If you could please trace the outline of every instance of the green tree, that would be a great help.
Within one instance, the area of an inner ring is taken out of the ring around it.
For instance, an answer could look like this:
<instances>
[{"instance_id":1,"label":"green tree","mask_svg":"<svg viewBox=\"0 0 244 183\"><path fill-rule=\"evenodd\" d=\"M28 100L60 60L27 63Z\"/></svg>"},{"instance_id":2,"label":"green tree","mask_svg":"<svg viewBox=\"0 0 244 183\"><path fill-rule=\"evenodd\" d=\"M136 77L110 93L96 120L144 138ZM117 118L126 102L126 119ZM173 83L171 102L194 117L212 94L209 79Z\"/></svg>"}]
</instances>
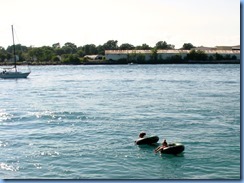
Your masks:
<instances>
[{"instance_id":1,"label":"green tree","mask_svg":"<svg viewBox=\"0 0 244 183\"><path fill-rule=\"evenodd\" d=\"M93 44L88 44L83 46L83 51L84 55L93 55L98 53L97 50L96 46Z\"/></svg>"},{"instance_id":2,"label":"green tree","mask_svg":"<svg viewBox=\"0 0 244 183\"><path fill-rule=\"evenodd\" d=\"M231 58L233 60L237 60L237 56L236 55L232 55Z\"/></svg>"},{"instance_id":3,"label":"green tree","mask_svg":"<svg viewBox=\"0 0 244 183\"><path fill-rule=\"evenodd\" d=\"M23 61L27 59L25 57L24 54L25 56L24 52L25 54L28 50L28 49L27 47L20 44L16 44L15 47L15 53L18 57L18 61ZM7 47L7 52L8 52L13 55L12 56L13 58L14 47L13 45Z\"/></svg>"},{"instance_id":4,"label":"green tree","mask_svg":"<svg viewBox=\"0 0 244 183\"><path fill-rule=\"evenodd\" d=\"M142 43L141 49L144 50L150 50L152 48L150 46L144 43L143 45Z\"/></svg>"},{"instance_id":5,"label":"green tree","mask_svg":"<svg viewBox=\"0 0 244 183\"><path fill-rule=\"evenodd\" d=\"M135 47L132 45L128 43L124 43L120 45L119 49L122 50L133 50Z\"/></svg>"},{"instance_id":6,"label":"green tree","mask_svg":"<svg viewBox=\"0 0 244 183\"><path fill-rule=\"evenodd\" d=\"M195 48L195 46L194 46L190 43L184 43L181 49L184 50L192 50L190 49Z\"/></svg>"},{"instance_id":7,"label":"green tree","mask_svg":"<svg viewBox=\"0 0 244 183\"><path fill-rule=\"evenodd\" d=\"M101 55L105 55L105 50L103 46L104 45L98 45L97 48L97 53Z\"/></svg>"},{"instance_id":8,"label":"green tree","mask_svg":"<svg viewBox=\"0 0 244 183\"><path fill-rule=\"evenodd\" d=\"M22 44L16 44L15 47L16 54L18 52L27 52L28 50L29 49L25 46L20 45ZM12 45L7 47L7 52L13 53L14 46Z\"/></svg>"},{"instance_id":9,"label":"green tree","mask_svg":"<svg viewBox=\"0 0 244 183\"><path fill-rule=\"evenodd\" d=\"M127 57L129 62L133 62L137 61L137 53L134 51L131 52L133 53L129 53Z\"/></svg>"},{"instance_id":10,"label":"green tree","mask_svg":"<svg viewBox=\"0 0 244 183\"><path fill-rule=\"evenodd\" d=\"M48 61L52 60L53 56L55 56L55 53L52 47L46 46L42 46L44 47L39 47L30 49L28 53L28 54L31 59L32 60L37 59L39 61Z\"/></svg>"},{"instance_id":11,"label":"green tree","mask_svg":"<svg viewBox=\"0 0 244 183\"><path fill-rule=\"evenodd\" d=\"M61 59L57 56L53 56L52 61L57 62L61 61L59 60Z\"/></svg>"},{"instance_id":12,"label":"green tree","mask_svg":"<svg viewBox=\"0 0 244 183\"><path fill-rule=\"evenodd\" d=\"M10 59L11 58L11 54L7 52L4 48L0 46L0 61L4 61L6 59Z\"/></svg>"},{"instance_id":13,"label":"green tree","mask_svg":"<svg viewBox=\"0 0 244 183\"><path fill-rule=\"evenodd\" d=\"M81 46L77 48L77 55L80 57L84 57L85 55L83 49L83 47Z\"/></svg>"},{"instance_id":14,"label":"green tree","mask_svg":"<svg viewBox=\"0 0 244 183\"><path fill-rule=\"evenodd\" d=\"M56 43L52 44L52 47L55 49L60 48L60 43Z\"/></svg>"},{"instance_id":15,"label":"green tree","mask_svg":"<svg viewBox=\"0 0 244 183\"><path fill-rule=\"evenodd\" d=\"M203 51L201 50L196 50L198 51L194 50L191 50L189 54L186 55L188 56L186 56L188 60L207 60L208 58L207 54Z\"/></svg>"},{"instance_id":16,"label":"green tree","mask_svg":"<svg viewBox=\"0 0 244 183\"><path fill-rule=\"evenodd\" d=\"M54 49L54 51L56 55L60 55L60 56L64 54L65 54L65 49L61 48L58 48Z\"/></svg>"},{"instance_id":17,"label":"green tree","mask_svg":"<svg viewBox=\"0 0 244 183\"><path fill-rule=\"evenodd\" d=\"M223 60L224 59L223 55L219 54L220 53L215 53L214 58L215 56L215 60Z\"/></svg>"},{"instance_id":18,"label":"green tree","mask_svg":"<svg viewBox=\"0 0 244 183\"><path fill-rule=\"evenodd\" d=\"M145 54L141 53L136 53L134 50L132 53L128 54L128 58L127 56L129 62L138 62L138 63L146 61L145 60Z\"/></svg>"},{"instance_id":19,"label":"green tree","mask_svg":"<svg viewBox=\"0 0 244 183\"><path fill-rule=\"evenodd\" d=\"M136 50L150 50L152 48L150 46L144 43L145 44L143 44L140 46L136 46Z\"/></svg>"},{"instance_id":20,"label":"green tree","mask_svg":"<svg viewBox=\"0 0 244 183\"><path fill-rule=\"evenodd\" d=\"M104 50L118 50L118 44L117 46L118 42L117 40L110 40L108 41L105 43L104 42L103 48L104 46Z\"/></svg>"},{"instance_id":21,"label":"green tree","mask_svg":"<svg viewBox=\"0 0 244 183\"><path fill-rule=\"evenodd\" d=\"M81 63L81 62L77 54L68 54L67 56L63 61L63 63L68 64L72 64L77 65Z\"/></svg>"},{"instance_id":22,"label":"green tree","mask_svg":"<svg viewBox=\"0 0 244 183\"><path fill-rule=\"evenodd\" d=\"M228 54L224 56L224 60L231 60L231 55Z\"/></svg>"},{"instance_id":23,"label":"green tree","mask_svg":"<svg viewBox=\"0 0 244 183\"><path fill-rule=\"evenodd\" d=\"M208 59L208 55L203 51L201 50L197 50L198 60L203 60L204 61Z\"/></svg>"},{"instance_id":24,"label":"green tree","mask_svg":"<svg viewBox=\"0 0 244 183\"><path fill-rule=\"evenodd\" d=\"M213 55L209 55L208 58L208 60L213 61L214 59Z\"/></svg>"},{"instance_id":25,"label":"green tree","mask_svg":"<svg viewBox=\"0 0 244 183\"><path fill-rule=\"evenodd\" d=\"M66 42L62 48L64 50L65 54L75 54L77 51L77 47L74 43L68 42L67 43Z\"/></svg>"},{"instance_id":26,"label":"green tree","mask_svg":"<svg viewBox=\"0 0 244 183\"><path fill-rule=\"evenodd\" d=\"M181 55L177 54L175 55L174 55L168 58L167 60L171 61L172 62L179 62L183 60Z\"/></svg>"},{"instance_id":27,"label":"green tree","mask_svg":"<svg viewBox=\"0 0 244 183\"><path fill-rule=\"evenodd\" d=\"M168 45L166 41L160 41L156 43L155 48L158 49L173 49L176 47L173 45L169 44Z\"/></svg>"},{"instance_id":28,"label":"green tree","mask_svg":"<svg viewBox=\"0 0 244 183\"><path fill-rule=\"evenodd\" d=\"M151 61L157 61L158 59L157 49L153 48L151 51L151 53L150 58L151 56Z\"/></svg>"},{"instance_id":29,"label":"green tree","mask_svg":"<svg viewBox=\"0 0 244 183\"><path fill-rule=\"evenodd\" d=\"M138 53L137 56L137 62L144 62L145 60L145 56L146 58L145 54L141 53Z\"/></svg>"}]
</instances>

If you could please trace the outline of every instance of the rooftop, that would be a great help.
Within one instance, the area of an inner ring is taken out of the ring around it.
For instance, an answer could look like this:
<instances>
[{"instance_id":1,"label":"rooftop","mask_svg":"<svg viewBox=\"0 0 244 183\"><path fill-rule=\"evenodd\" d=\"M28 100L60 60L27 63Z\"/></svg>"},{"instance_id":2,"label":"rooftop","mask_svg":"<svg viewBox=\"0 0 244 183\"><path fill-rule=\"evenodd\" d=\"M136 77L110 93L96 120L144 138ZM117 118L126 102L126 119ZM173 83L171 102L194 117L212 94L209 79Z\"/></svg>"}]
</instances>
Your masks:
<instances>
[{"instance_id":1,"label":"rooftop","mask_svg":"<svg viewBox=\"0 0 244 183\"><path fill-rule=\"evenodd\" d=\"M150 50L105 50L105 54L128 54L137 53L150 54L153 52ZM211 54L211 53L213 54L217 53L222 54L239 54L240 52L240 50L216 50L210 49L204 50L206 49L202 50L206 53ZM182 54L186 54L190 52L192 50L182 50L174 49L172 50L157 50L157 53L167 53ZM197 48L196 49L197 51Z\"/></svg>"}]
</instances>

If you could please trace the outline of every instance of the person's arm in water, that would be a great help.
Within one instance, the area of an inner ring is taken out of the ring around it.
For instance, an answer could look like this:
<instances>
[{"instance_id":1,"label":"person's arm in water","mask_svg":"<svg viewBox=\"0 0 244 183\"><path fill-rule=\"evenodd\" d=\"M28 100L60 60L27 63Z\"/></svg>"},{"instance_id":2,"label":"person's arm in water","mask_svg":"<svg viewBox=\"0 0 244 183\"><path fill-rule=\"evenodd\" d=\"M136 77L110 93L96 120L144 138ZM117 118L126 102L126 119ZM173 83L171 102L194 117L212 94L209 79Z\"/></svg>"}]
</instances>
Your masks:
<instances>
[{"instance_id":1,"label":"person's arm in water","mask_svg":"<svg viewBox=\"0 0 244 183\"><path fill-rule=\"evenodd\" d=\"M156 153L163 149L165 147L162 146L157 147L154 151Z\"/></svg>"}]
</instances>

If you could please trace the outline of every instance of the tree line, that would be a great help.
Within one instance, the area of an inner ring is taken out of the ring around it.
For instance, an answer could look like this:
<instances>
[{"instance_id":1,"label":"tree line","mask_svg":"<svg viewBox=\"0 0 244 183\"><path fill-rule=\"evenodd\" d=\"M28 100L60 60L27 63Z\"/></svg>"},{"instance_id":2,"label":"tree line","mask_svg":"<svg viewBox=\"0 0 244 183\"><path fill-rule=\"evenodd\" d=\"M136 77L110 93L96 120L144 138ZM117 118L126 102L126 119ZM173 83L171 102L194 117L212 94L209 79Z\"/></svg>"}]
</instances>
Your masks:
<instances>
[{"instance_id":1,"label":"tree line","mask_svg":"<svg viewBox=\"0 0 244 183\"><path fill-rule=\"evenodd\" d=\"M29 61L29 62L37 60L40 61L58 61L61 57L65 59L71 57L77 57L81 58L87 55L97 55L95 54L104 55L106 50L140 50L163 49L175 49L175 45L169 44L165 41L161 41L157 42L155 46L151 47L145 43L141 45L137 46L128 43L124 43L119 46L117 40L110 40L103 44L104 45L87 44L83 46L78 46L73 43L69 42L66 43L61 47L59 43L56 43L51 46L33 47L29 47L19 44L15 45L16 55L18 55L18 60L21 61ZM13 56L13 44L6 49L0 46L0 61L2 62L6 60L10 60ZM183 45L182 49L190 49L195 46L189 43Z\"/></svg>"},{"instance_id":2,"label":"tree line","mask_svg":"<svg viewBox=\"0 0 244 183\"><path fill-rule=\"evenodd\" d=\"M48 63L57 62L65 64L79 64L86 61L85 55L105 55L105 50L151 50L151 60L154 61L161 60L157 56L157 50L162 49L175 49L175 45L169 44L165 41L158 41L153 48L149 46L149 45L145 43L141 45L137 46L128 43L124 43L119 46L117 40L110 40L103 44L104 45L87 44L83 46L78 46L73 43L69 42L66 43L61 47L59 43L56 43L51 46L33 47L29 47L19 44L15 45L16 55L18 55L17 61L21 62L26 61L30 63L40 62L44 62ZM204 52L192 50L188 55L187 58L182 58L178 55L173 56L168 60L172 60L179 61L185 59L199 60L216 59L223 59L221 55L216 55L216 58L209 58ZM3 62L7 60L11 60L13 56L13 51L14 47L12 45L7 47L7 50L0 46L0 62ZM142 61L145 60L145 55L141 54L134 54L128 55L128 61L133 61L138 60ZM190 43L184 43L180 49L186 50L190 50L196 47Z\"/></svg>"}]
</instances>

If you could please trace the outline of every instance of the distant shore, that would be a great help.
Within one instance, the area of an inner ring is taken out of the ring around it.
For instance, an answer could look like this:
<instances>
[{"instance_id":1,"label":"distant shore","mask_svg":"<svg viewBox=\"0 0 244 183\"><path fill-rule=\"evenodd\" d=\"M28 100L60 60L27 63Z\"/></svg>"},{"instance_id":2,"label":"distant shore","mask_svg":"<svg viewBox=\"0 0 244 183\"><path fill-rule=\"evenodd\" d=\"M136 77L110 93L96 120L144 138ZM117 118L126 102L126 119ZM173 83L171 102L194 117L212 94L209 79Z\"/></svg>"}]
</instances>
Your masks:
<instances>
[{"instance_id":1,"label":"distant shore","mask_svg":"<svg viewBox=\"0 0 244 183\"><path fill-rule=\"evenodd\" d=\"M22 62L17 62L17 65L26 65L28 62L28 65L38 66L41 65L112 65L133 64L240 64L240 60L225 60L203 61L196 60L176 61L146 61L136 62L120 61L102 60L90 60L77 64L65 64L59 61L46 61ZM14 64L10 62L0 62L0 66L9 66Z\"/></svg>"}]
</instances>

